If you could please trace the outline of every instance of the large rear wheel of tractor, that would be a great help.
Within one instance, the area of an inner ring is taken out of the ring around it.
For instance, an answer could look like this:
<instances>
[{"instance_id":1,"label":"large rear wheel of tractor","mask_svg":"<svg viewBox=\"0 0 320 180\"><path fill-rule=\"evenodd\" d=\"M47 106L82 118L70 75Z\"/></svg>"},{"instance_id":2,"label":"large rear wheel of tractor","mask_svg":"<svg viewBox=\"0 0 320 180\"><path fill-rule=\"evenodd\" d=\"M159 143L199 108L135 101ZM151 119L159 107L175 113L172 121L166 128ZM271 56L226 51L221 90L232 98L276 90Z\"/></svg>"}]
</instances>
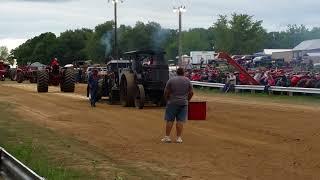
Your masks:
<instances>
[{"instance_id":1,"label":"large rear wheel of tractor","mask_svg":"<svg viewBox=\"0 0 320 180\"><path fill-rule=\"evenodd\" d=\"M139 109L143 109L145 102L145 91L143 85L139 84L138 86L137 84L137 88L135 98L135 107Z\"/></svg>"},{"instance_id":2,"label":"large rear wheel of tractor","mask_svg":"<svg viewBox=\"0 0 320 180\"><path fill-rule=\"evenodd\" d=\"M11 80L12 81L16 81L16 69L10 69L9 75Z\"/></svg>"},{"instance_id":3,"label":"large rear wheel of tractor","mask_svg":"<svg viewBox=\"0 0 320 180\"><path fill-rule=\"evenodd\" d=\"M115 95L113 91L111 89L108 96L109 96L109 98L107 102L109 105L114 105L116 101L115 100Z\"/></svg>"},{"instance_id":4,"label":"large rear wheel of tractor","mask_svg":"<svg viewBox=\"0 0 320 180\"><path fill-rule=\"evenodd\" d=\"M32 76L32 78L31 76L29 80L31 84L37 83L37 77Z\"/></svg>"},{"instance_id":5,"label":"large rear wheel of tractor","mask_svg":"<svg viewBox=\"0 0 320 180\"><path fill-rule=\"evenodd\" d=\"M38 76L37 81L37 89L38 93L43 93L48 92L49 80L49 73L46 71L38 71L37 76Z\"/></svg>"},{"instance_id":6,"label":"large rear wheel of tractor","mask_svg":"<svg viewBox=\"0 0 320 180\"><path fill-rule=\"evenodd\" d=\"M66 92L74 92L75 90L75 80L74 71L70 69L66 69L64 73L63 74L63 80L60 85L61 87L61 91Z\"/></svg>"},{"instance_id":7,"label":"large rear wheel of tractor","mask_svg":"<svg viewBox=\"0 0 320 180\"><path fill-rule=\"evenodd\" d=\"M17 73L16 79L18 83L22 83L24 81L24 77L23 72L20 71L18 72Z\"/></svg>"},{"instance_id":8,"label":"large rear wheel of tractor","mask_svg":"<svg viewBox=\"0 0 320 180\"><path fill-rule=\"evenodd\" d=\"M103 79L99 79L98 83L98 87L96 100L98 101L101 100L104 94L105 88L105 83Z\"/></svg>"},{"instance_id":9,"label":"large rear wheel of tractor","mask_svg":"<svg viewBox=\"0 0 320 180\"><path fill-rule=\"evenodd\" d=\"M128 73L124 73L126 74L122 75L120 83L120 101L122 105L122 106L127 107L132 107L136 104L134 103L135 99L136 83L135 84L134 74Z\"/></svg>"}]
</instances>

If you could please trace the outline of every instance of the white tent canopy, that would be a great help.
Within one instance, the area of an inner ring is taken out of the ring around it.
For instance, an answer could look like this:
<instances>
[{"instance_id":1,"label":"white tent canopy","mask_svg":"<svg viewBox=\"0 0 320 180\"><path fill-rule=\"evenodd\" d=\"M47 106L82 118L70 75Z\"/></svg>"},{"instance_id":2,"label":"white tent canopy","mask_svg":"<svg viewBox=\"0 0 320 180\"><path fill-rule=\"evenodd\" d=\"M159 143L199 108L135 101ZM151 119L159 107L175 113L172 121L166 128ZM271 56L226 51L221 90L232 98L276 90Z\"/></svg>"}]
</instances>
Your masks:
<instances>
[{"instance_id":1,"label":"white tent canopy","mask_svg":"<svg viewBox=\"0 0 320 180\"><path fill-rule=\"evenodd\" d=\"M33 62L35 63L30 64L30 67L44 67L47 66L38 62Z\"/></svg>"}]
</instances>

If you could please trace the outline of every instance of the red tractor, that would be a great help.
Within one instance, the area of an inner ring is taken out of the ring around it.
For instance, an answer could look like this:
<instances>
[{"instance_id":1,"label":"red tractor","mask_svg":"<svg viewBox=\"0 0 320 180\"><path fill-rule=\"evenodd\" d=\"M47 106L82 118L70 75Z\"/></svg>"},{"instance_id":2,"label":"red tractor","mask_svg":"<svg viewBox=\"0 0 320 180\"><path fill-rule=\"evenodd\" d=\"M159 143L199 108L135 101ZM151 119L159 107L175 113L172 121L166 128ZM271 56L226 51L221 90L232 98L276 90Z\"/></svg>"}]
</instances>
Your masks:
<instances>
[{"instance_id":1,"label":"red tractor","mask_svg":"<svg viewBox=\"0 0 320 180\"><path fill-rule=\"evenodd\" d=\"M34 67L30 65L29 66L25 66L19 67L16 69L16 74L15 78L18 83L22 83L25 80L29 80L31 84L32 83L37 83L37 76L38 68L36 67Z\"/></svg>"},{"instance_id":2,"label":"red tractor","mask_svg":"<svg viewBox=\"0 0 320 180\"><path fill-rule=\"evenodd\" d=\"M58 61L55 57L51 62L49 66L47 66L45 70L39 71L38 70L37 77L37 90L39 93L43 93L48 92L48 86L50 85L55 86L59 86L60 84L60 88L62 92L74 92L75 86L75 76L74 69L68 68L60 68L60 66Z\"/></svg>"},{"instance_id":3,"label":"red tractor","mask_svg":"<svg viewBox=\"0 0 320 180\"><path fill-rule=\"evenodd\" d=\"M7 67L4 63L4 61L0 60L0 79L1 81L5 81L5 76L6 78L8 68Z\"/></svg>"}]
</instances>

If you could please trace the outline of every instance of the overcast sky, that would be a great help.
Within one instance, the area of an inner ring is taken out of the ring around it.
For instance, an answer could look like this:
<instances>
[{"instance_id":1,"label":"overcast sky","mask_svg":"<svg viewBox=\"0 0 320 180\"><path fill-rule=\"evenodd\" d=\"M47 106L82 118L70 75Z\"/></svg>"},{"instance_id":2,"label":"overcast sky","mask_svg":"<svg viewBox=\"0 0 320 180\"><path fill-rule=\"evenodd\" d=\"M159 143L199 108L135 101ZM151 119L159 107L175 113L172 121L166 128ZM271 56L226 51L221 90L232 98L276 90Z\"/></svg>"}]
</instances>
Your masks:
<instances>
[{"instance_id":1,"label":"overcast sky","mask_svg":"<svg viewBox=\"0 0 320 180\"><path fill-rule=\"evenodd\" d=\"M134 25L136 21L141 21L146 22L151 21L155 21L159 23L164 27L173 28L177 28L177 16L172 11L173 6L177 4L186 4L188 11L184 14L183 23L184 29L199 27L210 27L216 19L218 14L230 14L234 12L252 15L258 20L264 20L263 26L269 31L283 30L287 24L304 24L308 27L320 26L319 15L320 0L222 0L124 0L124 3L119 5L119 24ZM66 30L85 27L92 28L97 25L113 18L113 5L106 0L0 0L0 45L6 45L11 49L22 43L27 39L48 31L58 34Z\"/></svg>"}]
</instances>

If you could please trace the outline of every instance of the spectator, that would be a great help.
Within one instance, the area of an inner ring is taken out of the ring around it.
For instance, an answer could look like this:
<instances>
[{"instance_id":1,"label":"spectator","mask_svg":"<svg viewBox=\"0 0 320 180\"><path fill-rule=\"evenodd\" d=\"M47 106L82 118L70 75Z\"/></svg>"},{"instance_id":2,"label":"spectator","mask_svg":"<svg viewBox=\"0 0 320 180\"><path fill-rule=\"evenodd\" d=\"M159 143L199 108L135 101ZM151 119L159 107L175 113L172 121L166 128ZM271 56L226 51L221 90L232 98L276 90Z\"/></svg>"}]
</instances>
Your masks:
<instances>
[{"instance_id":1,"label":"spectator","mask_svg":"<svg viewBox=\"0 0 320 180\"><path fill-rule=\"evenodd\" d=\"M269 93L269 89L271 86L275 86L275 81L270 72L269 72L266 74L267 76L265 80L266 83L264 91L267 93L268 91Z\"/></svg>"},{"instance_id":2,"label":"spectator","mask_svg":"<svg viewBox=\"0 0 320 180\"><path fill-rule=\"evenodd\" d=\"M204 59L205 58L201 57L200 62L200 68L202 68L204 63Z\"/></svg>"},{"instance_id":3,"label":"spectator","mask_svg":"<svg viewBox=\"0 0 320 180\"><path fill-rule=\"evenodd\" d=\"M222 91L226 92L226 93L230 91L234 91L236 83L236 76L232 73L229 74L228 72L226 80L226 85L225 83L224 90Z\"/></svg>"},{"instance_id":4,"label":"spectator","mask_svg":"<svg viewBox=\"0 0 320 180\"><path fill-rule=\"evenodd\" d=\"M262 74L260 70L257 70L254 76L254 78L257 82L261 82L260 81L262 77Z\"/></svg>"},{"instance_id":5,"label":"spectator","mask_svg":"<svg viewBox=\"0 0 320 180\"><path fill-rule=\"evenodd\" d=\"M191 64L190 60L188 60L188 63L185 68L188 73L191 73L193 68L192 63Z\"/></svg>"},{"instance_id":6,"label":"spectator","mask_svg":"<svg viewBox=\"0 0 320 180\"><path fill-rule=\"evenodd\" d=\"M173 78L168 81L166 86L164 96L167 101L165 116L166 124L166 130L165 137L160 141L167 143L171 142L170 135L175 120L176 122L177 137L176 142L179 143L183 142L182 138L183 126L187 119L188 105L188 101L190 101L193 95L193 89L190 80L184 76L184 71L182 68L178 68L177 72L177 76Z\"/></svg>"},{"instance_id":7,"label":"spectator","mask_svg":"<svg viewBox=\"0 0 320 180\"><path fill-rule=\"evenodd\" d=\"M282 75L276 83L276 86L287 87L288 87L290 86L290 82L287 77L288 76L284 75L283 76Z\"/></svg>"}]
</instances>

